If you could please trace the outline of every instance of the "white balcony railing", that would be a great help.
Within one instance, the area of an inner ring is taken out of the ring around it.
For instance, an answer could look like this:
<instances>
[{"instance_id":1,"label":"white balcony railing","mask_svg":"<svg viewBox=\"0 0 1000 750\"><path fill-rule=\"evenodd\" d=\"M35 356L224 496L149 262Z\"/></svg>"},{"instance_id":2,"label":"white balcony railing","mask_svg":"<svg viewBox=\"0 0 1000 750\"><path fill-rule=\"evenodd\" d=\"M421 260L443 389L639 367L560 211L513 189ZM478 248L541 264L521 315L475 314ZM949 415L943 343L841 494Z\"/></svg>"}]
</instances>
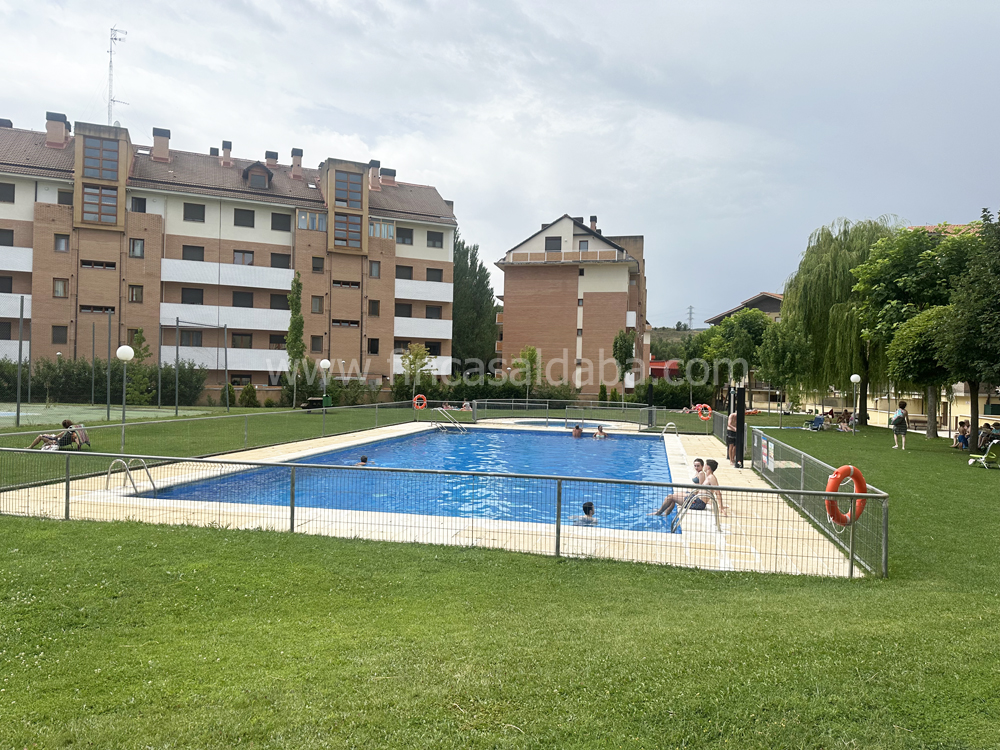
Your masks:
<instances>
[{"instance_id":1,"label":"white balcony railing","mask_svg":"<svg viewBox=\"0 0 1000 750\"><path fill-rule=\"evenodd\" d=\"M161 279L166 282L177 282L204 285L221 285L281 290L285 291L289 290L294 274L294 270L242 265L214 263L173 259L162 259L161 264Z\"/></svg>"},{"instance_id":2,"label":"white balcony railing","mask_svg":"<svg viewBox=\"0 0 1000 750\"><path fill-rule=\"evenodd\" d=\"M32 297L29 293L24 295L7 293L0 293L0 318L7 318L18 319L20 314L20 298L24 296L24 319L31 319L31 305ZM16 335L16 327L12 327L12 335Z\"/></svg>"},{"instance_id":3,"label":"white balcony railing","mask_svg":"<svg viewBox=\"0 0 1000 750\"><path fill-rule=\"evenodd\" d=\"M20 247L0 247L0 270L4 271L21 272L32 272L33 252L32 248Z\"/></svg>"},{"instance_id":4,"label":"white balcony railing","mask_svg":"<svg viewBox=\"0 0 1000 750\"><path fill-rule=\"evenodd\" d=\"M394 334L395 338L413 339L450 340L452 336L452 321L440 319L412 318L395 317L394 322Z\"/></svg>"},{"instance_id":5,"label":"white balcony railing","mask_svg":"<svg viewBox=\"0 0 1000 750\"><path fill-rule=\"evenodd\" d=\"M224 370L227 358L229 372L265 371L270 372L287 372L288 360L286 352L282 350L229 348L227 352L218 347L200 347L180 346L179 356L182 361L192 361L208 370ZM161 353L162 364L172 364L175 359L175 348L171 346L164 346Z\"/></svg>"},{"instance_id":6,"label":"white balcony railing","mask_svg":"<svg viewBox=\"0 0 1000 750\"><path fill-rule=\"evenodd\" d=\"M229 329L250 330L287 331L290 320L290 312L286 310L275 310L260 308L227 307L207 305L191 305L172 303L160 303L160 323L164 326L173 326L176 318L189 324L221 327L228 324Z\"/></svg>"},{"instance_id":7,"label":"white balcony railing","mask_svg":"<svg viewBox=\"0 0 1000 750\"><path fill-rule=\"evenodd\" d=\"M18 342L15 338L14 340L0 340L0 360L5 359L16 363L18 356ZM29 357L30 342L23 341L21 356L23 361L27 361ZM16 330L11 333L16 336Z\"/></svg>"},{"instance_id":8,"label":"white balcony railing","mask_svg":"<svg viewBox=\"0 0 1000 750\"><path fill-rule=\"evenodd\" d=\"M431 372L436 375L451 375L452 362L451 357L445 356L430 357L429 365ZM396 354L392 354L392 375L403 374L402 361L402 355Z\"/></svg>"},{"instance_id":9,"label":"white balcony railing","mask_svg":"<svg viewBox=\"0 0 1000 750\"><path fill-rule=\"evenodd\" d=\"M410 300L440 302L449 303L453 301L453 283L413 280L395 279L395 299L400 300Z\"/></svg>"}]
</instances>

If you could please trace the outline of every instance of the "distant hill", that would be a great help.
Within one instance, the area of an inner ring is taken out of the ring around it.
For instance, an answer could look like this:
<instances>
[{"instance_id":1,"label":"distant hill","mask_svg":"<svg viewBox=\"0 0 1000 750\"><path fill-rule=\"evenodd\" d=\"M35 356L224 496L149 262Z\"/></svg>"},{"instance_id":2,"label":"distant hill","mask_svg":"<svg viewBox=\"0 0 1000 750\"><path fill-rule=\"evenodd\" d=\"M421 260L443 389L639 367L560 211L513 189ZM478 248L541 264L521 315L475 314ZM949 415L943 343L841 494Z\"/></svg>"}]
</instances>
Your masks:
<instances>
[{"instance_id":1,"label":"distant hill","mask_svg":"<svg viewBox=\"0 0 1000 750\"><path fill-rule=\"evenodd\" d=\"M689 330L679 331L672 327L662 327L660 328L654 327L650 329L651 339L651 343L660 341L668 343L678 341L682 341L686 336L697 334L706 328L698 328Z\"/></svg>"}]
</instances>

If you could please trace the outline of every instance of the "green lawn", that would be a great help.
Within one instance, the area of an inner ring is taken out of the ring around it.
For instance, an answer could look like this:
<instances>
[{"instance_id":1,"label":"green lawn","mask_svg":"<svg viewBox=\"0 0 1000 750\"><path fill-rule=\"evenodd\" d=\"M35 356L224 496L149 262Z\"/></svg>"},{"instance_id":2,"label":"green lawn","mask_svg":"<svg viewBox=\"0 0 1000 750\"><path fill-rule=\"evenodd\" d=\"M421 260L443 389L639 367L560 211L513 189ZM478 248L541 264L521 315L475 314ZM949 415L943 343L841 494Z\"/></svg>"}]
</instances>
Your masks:
<instances>
[{"instance_id":1,"label":"green lawn","mask_svg":"<svg viewBox=\"0 0 1000 750\"><path fill-rule=\"evenodd\" d=\"M969 468L958 452L911 435L907 452L892 451L889 432L871 428L857 435L782 431L781 438L832 464L854 463L891 496L891 579L841 580L706 572L591 560L562 560L484 550L364 542L262 532L0 518L0 746L136 748L510 747L956 748L996 748L1000 718L1000 595L998 561L1000 472Z\"/></svg>"}]
</instances>

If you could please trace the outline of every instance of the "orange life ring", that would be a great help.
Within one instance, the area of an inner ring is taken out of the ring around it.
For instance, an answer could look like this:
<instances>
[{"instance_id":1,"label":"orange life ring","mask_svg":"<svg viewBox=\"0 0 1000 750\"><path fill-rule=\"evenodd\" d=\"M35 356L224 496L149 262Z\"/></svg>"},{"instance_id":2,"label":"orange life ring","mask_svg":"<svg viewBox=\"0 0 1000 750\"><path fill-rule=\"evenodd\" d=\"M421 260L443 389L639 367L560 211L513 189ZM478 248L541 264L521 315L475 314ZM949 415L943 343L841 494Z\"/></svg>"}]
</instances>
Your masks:
<instances>
[{"instance_id":1,"label":"orange life ring","mask_svg":"<svg viewBox=\"0 0 1000 750\"><path fill-rule=\"evenodd\" d=\"M856 467L848 465L839 468L829 477L826 492L837 493L842 483L848 479L852 479L856 493L867 493L867 484L862 474ZM855 522L860 516L866 506L866 498L855 498L853 513L845 516L839 509L836 498L828 497L826 501L826 511L831 521L840 526L847 526Z\"/></svg>"},{"instance_id":2,"label":"orange life ring","mask_svg":"<svg viewBox=\"0 0 1000 750\"><path fill-rule=\"evenodd\" d=\"M413 407L418 410L422 410L426 407L427 401L426 397L422 394L417 394L413 399Z\"/></svg>"},{"instance_id":3,"label":"orange life ring","mask_svg":"<svg viewBox=\"0 0 1000 750\"><path fill-rule=\"evenodd\" d=\"M709 421L712 417L712 410L710 406L706 404L701 404L696 407L699 417L703 421Z\"/></svg>"}]
</instances>

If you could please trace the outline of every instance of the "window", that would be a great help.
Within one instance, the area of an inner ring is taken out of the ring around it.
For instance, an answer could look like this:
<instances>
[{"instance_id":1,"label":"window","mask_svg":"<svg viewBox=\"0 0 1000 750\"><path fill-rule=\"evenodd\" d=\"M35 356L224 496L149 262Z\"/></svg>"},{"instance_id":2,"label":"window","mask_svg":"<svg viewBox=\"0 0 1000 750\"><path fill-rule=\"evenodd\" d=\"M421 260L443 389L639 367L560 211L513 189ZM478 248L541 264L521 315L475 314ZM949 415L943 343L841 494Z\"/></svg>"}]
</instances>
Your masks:
<instances>
[{"instance_id":1,"label":"window","mask_svg":"<svg viewBox=\"0 0 1000 750\"><path fill-rule=\"evenodd\" d=\"M439 248L443 247L443 232L427 231L427 246L430 247Z\"/></svg>"},{"instance_id":2,"label":"window","mask_svg":"<svg viewBox=\"0 0 1000 750\"><path fill-rule=\"evenodd\" d=\"M428 268L426 271L426 280L430 282L443 282L443 270L435 268Z\"/></svg>"},{"instance_id":3,"label":"window","mask_svg":"<svg viewBox=\"0 0 1000 750\"><path fill-rule=\"evenodd\" d=\"M234 307L253 308L253 292L237 291L233 291L232 296L232 306Z\"/></svg>"},{"instance_id":4,"label":"window","mask_svg":"<svg viewBox=\"0 0 1000 750\"><path fill-rule=\"evenodd\" d=\"M397 265L395 269L395 279L412 280L413 276L413 268L410 266L405 266Z\"/></svg>"},{"instance_id":5,"label":"window","mask_svg":"<svg viewBox=\"0 0 1000 750\"><path fill-rule=\"evenodd\" d=\"M288 294L276 294L272 293L270 296L270 309L275 310L289 310Z\"/></svg>"},{"instance_id":6,"label":"window","mask_svg":"<svg viewBox=\"0 0 1000 750\"><path fill-rule=\"evenodd\" d=\"M367 350L368 354L373 355L379 355L379 339L375 338L369 338L367 344Z\"/></svg>"},{"instance_id":7,"label":"window","mask_svg":"<svg viewBox=\"0 0 1000 750\"><path fill-rule=\"evenodd\" d=\"M181 288L181 304L202 305L203 301L204 290L200 288Z\"/></svg>"},{"instance_id":8,"label":"window","mask_svg":"<svg viewBox=\"0 0 1000 750\"><path fill-rule=\"evenodd\" d=\"M117 188L111 187L93 186L83 185L83 220L86 221L113 224L117 223L117 200L118 192Z\"/></svg>"},{"instance_id":9,"label":"window","mask_svg":"<svg viewBox=\"0 0 1000 750\"><path fill-rule=\"evenodd\" d=\"M82 313L98 313L103 314L115 312L115 306L85 305L80 305L78 310Z\"/></svg>"},{"instance_id":10,"label":"window","mask_svg":"<svg viewBox=\"0 0 1000 750\"><path fill-rule=\"evenodd\" d=\"M635 285L637 284L637 280L635 278L631 278L633 279L630 279L630 285Z\"/></svg>"},{"instance_id":11,"label":"window","mask_svg":"<svg viewBox=\"0 0 1000 750\"><path fill-rule=\"evenodd\" d=\"M182 260L204 262L204 247L200 246L183 245L182 248Z\"/></svg>"},{"instance_id":12,"label":"window","mask_svg":"<svg viewBox=\"0 0 1000 750\"><path fill-rule=\"evenodd\" d=\"M251 384L251 375L247 374L230 374L230 383L234 386L245 386ZM228 398L227 394L226 398Z\"/></svg>"},{"instance_id":13,"label":"window","mask_svg":"<svg viewBox=\"0 0 1000 750\"><path fill-rule=\"evenodd\" d=\"M291 255L283 253L271 253L271 267L274 268L290 269Z\"/></svg>"},{"instance_id":14,"label":"window","mask_svg":"<svg viewBox=\"0 0 1000 750\"><path fill-rule=\"evenodd\" d=\"M369 277L374 279L380 278L380 261L369 261Z\"/></svg>"},{"instance_id":15,"label":"window","mask_svg":"<svg viewBox=\"0 0 1000 750\"><path fill-rule=\"evenodd\" d=\"M589 246L589 241L587 240L580 240L579 243L579 249L580 251L584 251L588 250Z\"/></svg>"},{"instance_id":16,"label":"window","mask_svg":"<svg viewBox=\"0 0 1000 750\"><path fill-rule=\"evenodd\" d=\"M583 330L582 328L578 328L577 331L577 336L580 337L583 335Z\"/></svg>"},{"instance_id":17,"label":"window","mask_svg":"<svg viewBox=\"0 0 1000 750\"><path fill-rule=\"evenodd\" d=\"M15 185L11 183L0 183L0 202L5 203L15 203Z\"/></svg>"},{"instance_id":18,"label":"window","mask_svg":"<svg viewBox=\"0 0 1000 750\"><path fill-rule=\"evenodd\" d=\"M144 239L133 239L135 238L129 240L129 257L138 258L144 258Z\"/></svg>"},{"instance_id":19,"label":"window","mask_svg":"<svg viewBox=\"0 0 1000 750\"><path fill-rule=\"evenodd\" d=\"M238 349L252 349L252 334L246 333L233 333L231 338L232 340L231 348Z\"/></svg>"},{"instance_id":20,"label":"window","mask_svg":"<svg viewBox=\"0 0 1000 750\"><path fill-rule=\"evenodd\" d=\"M12 285L13 277L9 276L0 276L0 293L12 293Z\"/></svg>"},{"instance_id":21,"label":"window","mask_svg":"<svg viewBox=\"0 0 1000 750\"><path fill-rule=\"evenodd\" d=\"M359 321L355 320L345 320L335 319L330 322L333 327L359 327Z\"/></svg>"},{"instance_id":22,"label":"window","mask_svg":"<svg viewBox=\"0 0 1000 750\"><path fill-rule=\"evenodd\" d=\"M205 204L185 203L183 205L183 221L200 222L205 222Z\"/></svg>"},{"instance_id":23,"label":"window","mask_svg":"<svg viewBox=\"0 0 1000 750\"><path fill-rule=\"evenodd\" d=\"M253 265L253 261L254 255L253 251L234 250L234 258L233 263L237 265Z\"/></svg>"},{"instance_id":24,"label":"window","mask_svg":"<svg viewBox=\"0 0 1000 750\"><path fill-rule=\"evenodd\" d=\"M126 342L130 345L134 345L135 339L138 333L138 329L128 328L126 334Z\"/></svg>"},{"instance_id":25,"label":"window","mask_svg":"<svg viewBox=\"0 0 1000 750\"><path fill-rule=\"evenodd\" d=\"M128 301L131 303L143 303L143 285L128 285Z\"/></svg>"},{"instance_id":26,"label":"window","mask_svg":"<svg viewBox=\"0 0 1000 750\"><path fill-rule=\"evenodd\" d=\"M406 353L409 347L410 341L396 340L393 346L394 347L393 354L402 354Z\"/></svg>"},{"instance_id":27,"label":"window","mask_svg":"<svg viewBox=\"0 0 1000 750\"><path fill-rule=\"evenodd\" d=\"M360 282L356 281L336 280L332 280L332 287L337 288L343 288L360 289Z\"/></svg>"},{"instance_id":28,"label":"window","mask_svg":"<svg viewBox=\"0 0 1000 750\"><path fill-rule=\"evenodd\" d=\"M323 272L325 264L325 258L321 256L313 256L312 259L312 268L313 272Z\"/></svg>"},{"instance_id":29,"label":"window","mask_svg":"<svg viewBox=\"0 0 1000 750\"><path fill-rule=\"evenodd\" d=\"M578 298L578 306L583 306L583 300L582 298Z\"/></svg>"},{"instance_id":30,"label":"window","mask_svg":"<svg viewBox=\"0 0 1000 750\"><path fill-rule=\"evenodd\" d=\"M10 321L2 321L0 324L0 340L11 340L12 336L11 328L12 328Z\"/></svg>"},{"instance_id":31,"label":"window","mask_svg":"<svg viewBox=\"0 0 1000 750\"><path fill-rule=\"evenodd\" d=\"M132 197L131 202L131 211L138 213L146 213L146 198L140 197Z\"/></svg>"},{"instance_id":32,"label":"window","mask_svg":"<svg viewBox=\"0 0 1000 750\"><path fill-rule=\"evenodd\" d=\"M286 350L286 334L269 334L269 349L274 350Z\"/></svg>"},{"instance_id":33,"label":"window","mask_svg":"<svg viewBox=\"0 0 1000 750\"><path fill-rule=\"evenodd\" d=\"M86 137L84 141L84 147L83 176L108 180L116 180L118 175L118 141L114 140Z\"/></svg>"},{"instance_id":34,"label":"window","mask_svg":"<svg viewBox=\"0 0 1000 750\"><path fill-rule=\"evenodd\" d=\"M413 243L413 230L410 228L397 228L396 237L397 244L412 245Z\"/></svg>"},{"instance_id":35,"label":"window","mask_svg":"<svg viewBox=\"0 0 1000 750\"><path fill-rule=\"evenodd\" d=\"M69 235L59 234L54 235L54 248L56 252L69 252ZM0 244L4 244L1 241Z\"/></svg>"},{"instance_id":36,"label":"window","mask_svg":"<svg viewBox=\"0 0 1000 750\"><path fill-rule=\"evenodd\" d=\"M249 175L249 186L253 188L262 189L268 189L268 179L266 174L255 172Z\"/></svg>"},{"instance_id":37,"label":"window","mask_svg":"<svg viewBox=\"0 0 1000 750\"><path fill-rule=\"evenodd\" d=\"M442 319L442 306L437 306L427 305L425 309L425 317L428 319Z\"/></svg>"},{"instance_id":38,"label":"window","mask_svg":"<svg viewBox=\"0 0 1000 750\"><path fill-rule=\"evenodd\" d=\"M278 231L291 232L291 214L276 213L272 212L271 217L271 227L272 231Z\"/></svg>"},{"instance_id":39,"label":"window","mask_svg":"<svg viewBox=\"0 0 1000 750\"><path fill-rule=\"evenodd\" d=\"M322 314L324 311L324 297L320 296L311 296L311 312L315 314Z\"/></svg>"},{"instance_id":40,"label":"window","mask_svg":"<svg viewBox=\"0 0 1000 750\"><path fill-rule=\"evenodd\" d=\"M362 188L362 174L343 172L339 170L335 172L335 205L340 207L361 208Z\"/></svg>"},{"instance_id":41,"label":"window","mask_svg":"<svg viewBox=\"0 0 1000 750\"><path fill-rule=\"evenodd\" d=\"M0 246L13 246L14 242L14 235L12 229L0 229ZM68 236L62 235L66 237L67 245L68 250Z\"/></svg>"},{"instance_id":42,"label":"window","mask_svg":"<svg viewBox=\"0 0 1000 750\"><path fill-rule=\"evenodd\" d=\"M368 313L369 317L380 317L380 300L369 300L368 305Z\"/></svg>"},{"instance_id":43,"label":"window","mask_svg":"<svg viewBox=\"0 0 1000 750\"><path fill-rule=\"evenodd\" d=\"M579 271L579 276L584 276L585 274L585 270L584 268L580 268Z\"/></svg>"},{"instance_id":44,"label":"window","mask_svg":"<svg viewBox=\"0 0 1000 750\"><path fill-rule=\"evenodd\" d=\"M53 297L60 298L68 298L69 286L69 279L61 279L55 278L53 281Z\"/></svg>"},{"instance_id":45,"label":"window","mask_svg":"<svg viewBox=\"0 0 1000 750\"><path fill-rule=\"evenodd\" d=\"M73 191L69 190L59 190L57 197L57 203L60 205L64 205L73 206Z\"/></svg>"},{"instance_id":46,"label":"window","mask_svg":"<svg viewBox=\"0 0 1000 750\"><path fill-rule=\"evenodd\" d=\"M68 326L56 326L52 326L51 337L53 344L66 344L68 339Z\"/></svg>"},{"instance_id":47,"label":"window","mask_svg":"<svg viewBox=\"0 0 1000 750\"><path fill-rule=\"evenodd\" d=\"M85 260L81 260L81 268L86 268L102 270L116 270L117 262L105 261Z\"/></svg>"},{"instance_id":48,"label":"window","mask_svg":"<svg viewBox=\"0 0 1000 750\"><path fill-rule=\"evenodd\" d=\"M374 219L369 222L369 236L375 238L394 239L394 224L385 220Z\"/></svg>"},{"instance_id":49,"label":"window","mask_svg":"<svg viewBox=\"0 0 1000 750\"><path fill-rule=\"evenodd\" d=\"M335 214L334 245L339 246L357 248L361 248L361 217L352 215Z\"/></svg>"},{"instance_id":50,"label":"window","mask_svg":"<svg viewBox=\"0 0 1000 750\"><path fill-rule=\"evenodd\" d=\"M322 213L300 211L298 215L298 228L303 230L307 229L325 232L327 229L327 215Z\"/></svg>"},{"instance_id":51,"label":"window","mask_svg":"<svg viewBox=\"0 0 1000 750\"><path fill-rule=\"evenodd\" d=\"M545 237L545 244L544 248L545 252L561 252L562 238L557 236L558 237Z\"/></svg>"},{"instance_id":52,"label":"window","mask_svg":"<svg viewBox=\"0 0 1000 750\"><path fill-rule=\"evenodd\" d=\"M203 332L199 330L182 330L180 342L181 346L185 346L202 347L202 336Z\"/></svg>"},{"instance_id":53,"label":"window","mask_svg":"<svg viewBox=\"0 0 1000 750\"><path fill-rule=\"evenodd\" d=\"M323 336L317 336L313 335L315 336L311 336L311 344L310 346L311 352L322 352L323 348Z\"/></svg>"},{"instance_id":54,"label":"window","mask_svg":"<svg viewBox=\"0 0 1000 750\"><path fill-rule=\"evenodd\" d=\"M430 356L441 356L441 342L425 342L425 348L427 349Z\"/></svg>"},{"instance_id":55,"label":"window","mask_svg":"<svg viewBox=\"0 0 1000 750\"><path fill-rule=\"evenodd\" d=\"M403 303L397 302L395 305L395 312L394 310L395 317L403 317L408 318L412 317L412 303Z\"/></svg>"},{"instance_id":56,"label":"window","mask_svg":"<svg viewBox=\"0 0 1000 750\"><path fill-rule=\"evenodd\" d=\"M255 210L242 209L234 209L234 226L253 228L255 224L254 219Z\"/></svg>"}]
</instances>

